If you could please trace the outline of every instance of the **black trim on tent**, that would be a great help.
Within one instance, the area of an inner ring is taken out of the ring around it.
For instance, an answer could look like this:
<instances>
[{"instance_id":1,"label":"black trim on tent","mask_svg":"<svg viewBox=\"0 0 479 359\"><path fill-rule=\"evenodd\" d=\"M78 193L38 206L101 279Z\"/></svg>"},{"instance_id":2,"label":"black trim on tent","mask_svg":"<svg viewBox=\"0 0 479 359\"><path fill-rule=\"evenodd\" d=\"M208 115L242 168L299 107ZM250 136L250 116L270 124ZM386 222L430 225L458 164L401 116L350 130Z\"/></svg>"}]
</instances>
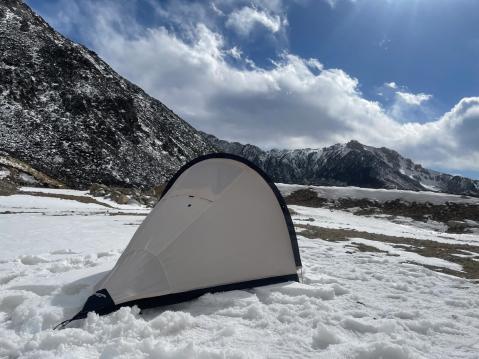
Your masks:
<instances>
[{"instance_id":1,"label":"black trim on tent","mask_svg":"<svg viewBox=\"0 0 479 359\"><path fill-rule=\"evenodd\" d=\"M181 167L172 178L168 181L162 194L160 200L163 198L179 177L188 169L194 165L205 160L217 158L234 160L243 163L258 173L269 186L275 195L280 206L287 226L296 265L298 267L302 266L297 239L293 223L285 201L283 197L275 184L267 174L259 167L250 161L242 157L233 154L225 153L213 153L198 157L189 162Z\"/></svg>"},{"instance_id":2,"label":"black trim on tent","mask_svg":"<svg viewBox=\"0 0 479 359\"><path fill-rule=\"evenodd\" d=\"M266 278L234 283L199 289L177 293L154 297L144 298L123 303L117 305L116 310L123 306L133 306L135 305L142 309L174 304L191 300L199 297L207 293L215 293L236 290L240 290L281 283L289 281L299 281L297 274L292 274L288 275L284 275Z\"/></svg>"},{"instance_id":3,"label":"black trim on tent","mask_svg":"<svg viewBox=\"0 0 479 359\"><path fill-rule=\"evenodd\" d=\"M89 297L87 299L82 309L73 317L58 324L54 329L63 329L72 321L81 319L86 318L89 312L94 312L100 315L106 315L118 309L114 302L109 293L106 289L99 290Z\"/></svg>"},{"instance_id":4,"label":"black trim on tent","mask_svg":"<svg viewBox=\"0 0 479 359\"><path fill-rule=\"evenodd\" d=\"M174 304L191 300L199 297L207 293L215 293L236 290L240 290L292 281L299 281L298 274L290 274L240 282L193 290L154 297L144 298L117 304L115 304L110 295L106 289L102 289L96 292L88 298L82 310L73 317L58 324L54 329L63 329L72 321L86 318L89 312L94 312L100 315L105 315L113 312L125 306L137 306L141 309L144 309Z\"/></svg>"}]
</instances>

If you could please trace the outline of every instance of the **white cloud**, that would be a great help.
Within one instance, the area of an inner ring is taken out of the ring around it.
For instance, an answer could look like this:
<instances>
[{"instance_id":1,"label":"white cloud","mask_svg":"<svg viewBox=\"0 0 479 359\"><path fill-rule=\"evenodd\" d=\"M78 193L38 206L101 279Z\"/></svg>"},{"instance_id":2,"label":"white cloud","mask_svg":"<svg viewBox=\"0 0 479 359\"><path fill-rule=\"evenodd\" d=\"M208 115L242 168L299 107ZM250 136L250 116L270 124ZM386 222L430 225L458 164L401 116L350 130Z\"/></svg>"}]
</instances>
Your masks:
<instances>
[{"instance_id":1,"label":"white cloud","mask_svg":"<svg viewBox=\"0 0 479 359\"><path fill-rule=\"evenodd\" d=\"M396 95L396 99L403 104L414 106L420 106L425 102L430 100L433 96L430 94L423 93L419 93L415 94L410 92L407 92L407 88L403 86L399 86L396 82L392 82L384 83L384 87L390 92L394 93Z\"/></svg>"},{"instance_id":2,"label":"white cloud","mask_svg":"<svg viewBox=\"0 0 479 359\"><path fill-rule=\"evenodd\" d=\"M378 90L378 95L381 96L388 105L386 108L386 113L400 123L413 122L417 121L422 122L426 120L434 118L438 115L434 110L434 106L429 103L433 96L425 93L413 93L409 91L406 86L402 86L394 82L388 82L383 84Z\"/></svg>"},{"instance_id":3,"label":"white cloud","mask_svg":"<svg viewBox=\"0 0 479 359\"><path fill-rule=\"evenodd\" d=\"M468 169L479 170L479 143L477 140L479 137L479 97L462 98L451 110L442 116L439 120L426 123L422 125L418 124L410 124L411 128L417 135L412 137L405 150L415 153L417 157L430 165L440 167L454 169Z\"/></svg>"},{"instance_id":4,"label":"white cloud","mask_svg":"<svg viewBox=\"0 0 479 359\"><path fill-rule=\"evenodd\" d=\"M243 56L218 33L201 22L196 25L188 41L163 27L144 29L123 13L114 14L115 9L95 6L86 20L85 36L89 36L97 52L119 72L162 101L195 127L225 139L252 143L265 147L319 147L355 139L370 145L390 147L427 165L446 167L453 169L479 169L479 97L462 99L456 106L438 120L425 123L399 121L378 103L365 99L359 89L359 80L338 69L326 68L316 59L304 59L286 51L269 69L259 67ZM422 103L430 98L427 94L407 94L405 101ZM240 66L232 66L227 59L232 56L238 60ZM111 22L119 18L125 23L120 27ZM396 93L399 86L388 84Z\"/></svg>"},{"instance_id":5,"label":"white cloud","mask_svg":"<svg viewBox=\"0 0 479 359\"><path fill-rule=\"evenodd\" d=\"M245 36L249 35L258 24L263 27L274 33L278 32L280 30L282 23L280 16L276 15L271 15L263 11L250 7L246 6L238 10L234 10L228 17L226 22L226 26L232 28L239 34Z\"/></svg>"},{"instance_id":6,"label":"white cloud","mask_svg":"<svg viewBox=\"0 0 479 359\"><path fill-rule=\"evenodd\" d=\"M388 88L394 89L394 90L398 88L397 84L394 82L388 82L390 83L385 83L385 86L390 87Z\"/></svg>"},{"instance_id":7,"label":"white cloud","mask_svg":"<svg viewBox=\"0 0 479 359\"><path fill-rule=\"evenodd\" d=\"M232 57L239 60L242 56L242 51L235 46L227 51Z\"/></svg>"},{"instance_id":8,"label":"white cloud","mask_svg":"<svg viewBox=\"0 0 479 359\"><path fill-rule=\"evenodd\" d=\"M224 16L223 10L222 12L220 9L214 4L216 3L211 3L211 7L216 14L220 16Z\"/></svg>"},{"instance_id":9,"label":"white cloud","mask_svg":"<svg viewBox=\"0 0 479 359\"><path fill-rule=\"evenodd\" d=\"M396 93L397 97L406 103L406 104L415 106L419 106L424 102L428 101L432 98L431 94L420 93L416 94L398 91Z\"/></svg>"}]
</instances>

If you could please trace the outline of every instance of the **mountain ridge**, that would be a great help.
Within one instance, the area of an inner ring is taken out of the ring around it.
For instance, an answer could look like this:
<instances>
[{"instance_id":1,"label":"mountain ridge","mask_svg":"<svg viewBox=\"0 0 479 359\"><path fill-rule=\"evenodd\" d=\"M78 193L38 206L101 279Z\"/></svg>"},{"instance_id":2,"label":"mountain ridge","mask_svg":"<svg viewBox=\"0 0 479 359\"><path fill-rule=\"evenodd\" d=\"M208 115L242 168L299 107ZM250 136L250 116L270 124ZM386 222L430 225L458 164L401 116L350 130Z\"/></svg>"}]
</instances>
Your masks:
<instances>
[{"instance_id":1,"label":"mountain ridge","mask_svg":"<svg viewBox=\"0 0 479 359\"><path fill-rule=\"evenodd\" d=\"M435 191L462 195L479 196L479 181L459 176L450 175L427 169L394 151L385 147L378 148L361 144L357 141L353 140L345 144L337 144L319 149L265 150L253 145L221 140L211 134L201 133L215 147L222 151L242 156L256 164L272 177L274 182L301 184L321 185L354 186L372 188L376 188Z\"/></svg>"},{"instance_id":2,"label":"mountain ridge","mask_svg":"<svg viewBox=\"0 0 479 359\"><path fill-rule=\"evenodd\" d=\"M0 6L0 159L17 164L18 177L29 181L49 179L44 185L55 183L75 188L85 188L94 183L116 186L149 188L165 182L183 164L200 155L220 150L245 157L265 170L276 182L310 184L439 191L456 194L479 196L479 181L426 169L392 150L364 145L356 141L318 149L274 150L265 151L254 145L224 141L196 130L162 103L118 74L94 52L65 38L20 0L4 0Z\"/></svg>"}]
</instances>

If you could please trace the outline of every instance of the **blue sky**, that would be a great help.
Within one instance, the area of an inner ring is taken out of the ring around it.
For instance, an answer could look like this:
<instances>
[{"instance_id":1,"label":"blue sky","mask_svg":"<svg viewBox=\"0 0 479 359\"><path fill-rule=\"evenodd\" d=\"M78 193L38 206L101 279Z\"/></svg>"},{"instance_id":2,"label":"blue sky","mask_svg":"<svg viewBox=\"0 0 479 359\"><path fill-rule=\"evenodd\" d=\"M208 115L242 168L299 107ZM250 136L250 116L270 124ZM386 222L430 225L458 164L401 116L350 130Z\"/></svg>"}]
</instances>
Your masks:
<instances>
[{"instance_id":1,"label":"blue sky","mask_svg":"<svg viewBox=\"0 0 479 359\"><path fill-rule=\"evenodd\" d=\"M194 126L225 139L254 143L263 147L319 147L355 139L369 145L390 147L429 167L479 178L479 27L479 1L471 0L260 0L256 1L220 0L212 2L136 0L49 0L27 0L28 4L60 32L94 50L117 71L162 101Z\"/></svg>"},{"instance_id":2,"label":"blue sky","mask_svg":"<svg viewBox=\"0 0 479 359\"><path fill-rule=\"evenodd\" d=\"M289 36L291 51L305 57L316 56L328 67L339 67L351 75L360 79L364 93L374 98L377 94L376 88L386 82L394 81L407 87L411 92L422 92L433 94L440 112L447 110L464 97L477 95L479 86L479 2L471 0L448 1L442 0L397 0L393 1L359 0L355 2L339 1L333 9L324 2L311 2L309 7L298 6L289 16L292 31Z\"/></svg>"}]
</instances>

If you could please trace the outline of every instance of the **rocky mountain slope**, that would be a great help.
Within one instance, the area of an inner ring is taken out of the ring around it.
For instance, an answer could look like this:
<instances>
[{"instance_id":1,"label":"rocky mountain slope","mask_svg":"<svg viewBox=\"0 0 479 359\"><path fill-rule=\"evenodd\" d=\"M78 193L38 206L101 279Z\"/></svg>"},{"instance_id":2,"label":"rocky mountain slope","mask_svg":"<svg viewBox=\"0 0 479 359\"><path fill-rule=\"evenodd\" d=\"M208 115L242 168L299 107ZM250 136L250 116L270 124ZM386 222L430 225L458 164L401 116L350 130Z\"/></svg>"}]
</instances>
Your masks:
<instances>
[{"instance_id":1,"label":"rocky mountain slope","mask_svg":"<svg viewBox=\"0 0 479 359\"><path fill-rule=\"evenodd\" d=\"M356 141L352 141L346 144L338 144L325 148L317 149L275 150L265 151L253 145L230 142L218 139L214 136L202 133L213 145L222 151L239 155L250 160L259 166L272 177L275 182L303 184L329 185L412 190L427 190L466 195L479 196L479 181L458 176L454 176L427 169L402 156L395 151L383 147L379 148L364 145Z\"/></svg>"},{"instance_id":2,"label":"rocky mountain slope","mask_svg":"<svg viewBox=\"0 0 479 359\"><path fill-rule=\"evenodd\" d=\"M0 156L26 163L36 170L70 187L85 187L94 182L121 186L150 187L163 182L184 163L197 156L215 149L193 128L160 102L117 74L92 51L65 38L53 29L20 0L1 0L0 5Z\"/></svg>"},{"instance_id":3,"label":"rocky mountain slope","mask_svg":"<svg viewBox=\"0 0 479 359\"><path fill-rule=\"evenodd\" d=\"M223 141L213 136L198 132L161 103L116 73L92 51L63 37L20 0L3 0L0 5L0 177L15 183L83 188L98 183L114 186L149 188L166 181L182 164L199 155L219 150L240 155L259 165L277 182L304 184L347 185L375 188L391 188L415 190L429 190L479 196L479 181L445 174L423 168L389 149L366 146L354 141L321 149L277 150L264 151L255 146Z\"/></svg>"}]
</instances>

